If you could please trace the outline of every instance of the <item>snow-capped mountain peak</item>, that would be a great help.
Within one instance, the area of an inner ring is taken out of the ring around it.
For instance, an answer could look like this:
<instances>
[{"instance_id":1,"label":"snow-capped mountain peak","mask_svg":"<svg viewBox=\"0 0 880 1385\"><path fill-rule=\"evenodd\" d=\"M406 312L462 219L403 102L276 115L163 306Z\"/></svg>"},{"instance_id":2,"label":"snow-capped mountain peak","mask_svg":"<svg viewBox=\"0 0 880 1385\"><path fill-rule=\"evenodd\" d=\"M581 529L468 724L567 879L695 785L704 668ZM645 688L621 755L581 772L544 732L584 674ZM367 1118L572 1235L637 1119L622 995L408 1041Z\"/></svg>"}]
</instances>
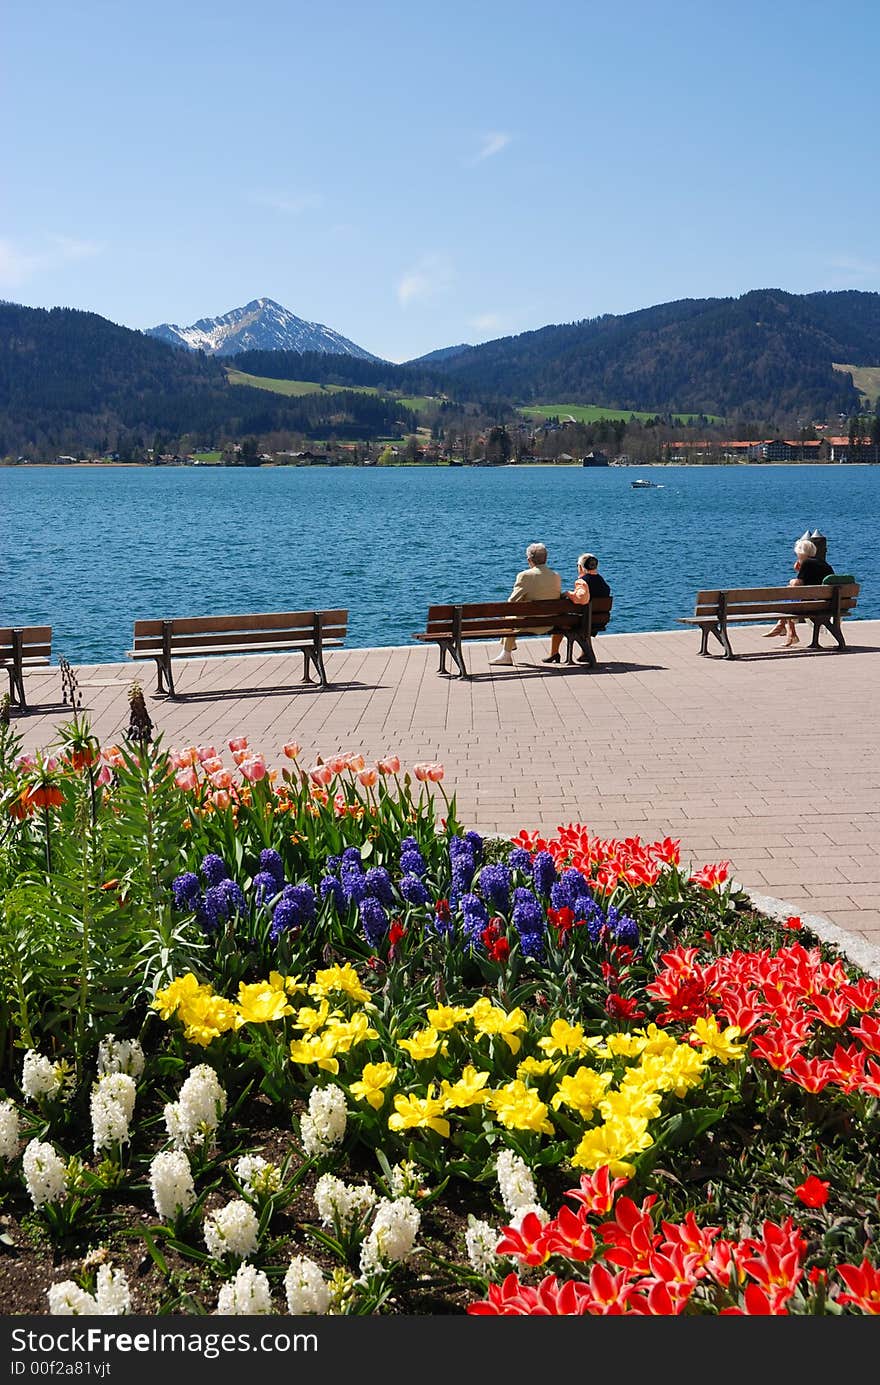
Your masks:
<instances>
[{"instance_id":1,"label":"snow-capped mountain peak","mask_svg":"<svg viewBox=\"0 0 880 1385\"><path fill-rule=\"evenodd\" d=\"M262 297L218 317L201 319L187 327L166 323L146 330L147 334L165 341L218 356L231 356L247 350L288 350L300 352L312 351L330 354L340 354L368 360L381 360L324 324L305 321L271 298Z\"/></svg>"}]
</instances>

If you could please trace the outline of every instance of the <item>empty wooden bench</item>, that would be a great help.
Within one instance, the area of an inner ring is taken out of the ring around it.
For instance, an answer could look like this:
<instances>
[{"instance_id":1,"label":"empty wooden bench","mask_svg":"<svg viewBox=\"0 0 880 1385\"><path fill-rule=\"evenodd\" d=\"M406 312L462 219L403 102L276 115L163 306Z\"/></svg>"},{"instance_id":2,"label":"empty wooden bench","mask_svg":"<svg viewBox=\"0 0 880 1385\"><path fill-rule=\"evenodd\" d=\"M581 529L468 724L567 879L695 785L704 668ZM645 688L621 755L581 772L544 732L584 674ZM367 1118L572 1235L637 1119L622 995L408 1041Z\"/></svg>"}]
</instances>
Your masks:
<instances>
[{"instance_id":1,"label":"empty wooden bench","mask_svg":"<svg viewBox=\"0 0 880 1385\"><path fill-rule=\"evenodd\" d=\"M462 647L464 641L481 641L512 636L518 639L538 634L562 633L566 640L566 663L574 663L573 647L576 642L583 650L589 667L595 667L597 662L591 636L605 629L610 619L613 597L594 598L584 606L578 605L564 598L545 601L469 603L429 606L425 631L413 633L412 638L425 643L437 643L440 653L438 673L447 673L446 658L449 654L457 665L459 678L469 678Z\"/></svg>"},{"instance_id":2,"label":"empty wooden bench","mask_svg":"<svg viewBox=\"0 0 880 1385\"><path fill-rule=\"evenodd\" d=\"M9 679L9 703L23 711L27 711L24 677L25 669L46 666L51 662L52 626L36 626L32 627L14 627L0 628L0 667L7 671Z\"/></svg>"},{"instance_id":3,"label":"empty wooden bench","mask_svg":"<svg viewBox=\"0 0 880 1385\"><path fill-rule=\"evenodd\" d=\"M693 616L677 618L679 622L699 626L701 631L700 655L709 655L708 644L710 634L721 644L724 658L735 658L727 628L733 623L752 623L783 619L810 620L813 626L810 649L820 649L819 632L825 627L835 639L837 651L846 647L840 621L856 607L860 586L850 577L826 579L821 585L702 591L698 592Z\"/></svg>"},{"instance_id":4,"label":"empty wooden bench","mask_svg":"<svg viewBox=\"0 0 880 1385\"><path fill-rule=\"evenodd\" d=\"M127 657L138 660L155 659L158 677L157 692L175 696L172 659L267 653L301 652L304 658L303 681L311 683L310 666L314 667L322 687L328 686L323 656L325 649L342 646L347 630L348 610L323 610L291 612L181 618L172 620L148 619L135 621L132 649L126 651Z\"/></svg>"}]
</instances>

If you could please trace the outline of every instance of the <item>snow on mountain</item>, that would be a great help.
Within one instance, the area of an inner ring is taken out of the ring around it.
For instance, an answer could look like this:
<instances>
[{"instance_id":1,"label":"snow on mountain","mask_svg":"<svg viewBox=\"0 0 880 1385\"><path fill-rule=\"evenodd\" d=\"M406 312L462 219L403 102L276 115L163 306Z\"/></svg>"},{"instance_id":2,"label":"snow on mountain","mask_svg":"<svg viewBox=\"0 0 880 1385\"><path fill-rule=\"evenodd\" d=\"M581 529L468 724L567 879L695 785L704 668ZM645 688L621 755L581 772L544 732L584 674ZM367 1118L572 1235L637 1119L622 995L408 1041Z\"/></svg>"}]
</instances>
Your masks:
<instances>
[{"instance_id":1,"label":"snow on mountain","mask_svg":"<svg viewBox=\"0 0 880 1385\"><path fill-rule=\"evenodd\" d=\"M310 351L344 355L374 361L382 360L325 325L303 320L273 300L262 297L221 316L201 319L188 327L165 323L147 330L147 334L165 341L218 356L231 356L247 350L290 350L300 352Z\"/></svg>"}]
</instances>

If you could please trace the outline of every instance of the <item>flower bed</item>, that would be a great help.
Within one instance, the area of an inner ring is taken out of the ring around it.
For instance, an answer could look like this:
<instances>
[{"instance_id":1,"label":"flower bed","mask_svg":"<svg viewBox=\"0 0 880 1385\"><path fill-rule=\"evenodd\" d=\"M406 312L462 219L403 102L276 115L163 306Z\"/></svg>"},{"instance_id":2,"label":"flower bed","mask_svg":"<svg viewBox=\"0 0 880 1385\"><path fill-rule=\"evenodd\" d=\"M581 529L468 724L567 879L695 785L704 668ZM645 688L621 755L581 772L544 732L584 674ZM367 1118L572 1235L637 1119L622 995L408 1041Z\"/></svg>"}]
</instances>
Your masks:
<instances>
[{"instance_id":1,"label":"flower bed","mask_svg":"<svg viewBox=\"0 0 880 1385\"><path fill-rule=\"evenodd\" d=\"M0 1023L3 1035L0 1164L5 1200L0 1286L12 1312L93 1313L861 1314L878 1312L880 985L799 925L762 918L732 888L725 862L686 868L676 841L599 840L582 824L488 840L460 823L440 766L339 754L302 768L296 744L275 768L242 736L224 747L100 746L77 717L48 752L24 757L13 732L0 726Z\"/></svg>"}]
</instances>

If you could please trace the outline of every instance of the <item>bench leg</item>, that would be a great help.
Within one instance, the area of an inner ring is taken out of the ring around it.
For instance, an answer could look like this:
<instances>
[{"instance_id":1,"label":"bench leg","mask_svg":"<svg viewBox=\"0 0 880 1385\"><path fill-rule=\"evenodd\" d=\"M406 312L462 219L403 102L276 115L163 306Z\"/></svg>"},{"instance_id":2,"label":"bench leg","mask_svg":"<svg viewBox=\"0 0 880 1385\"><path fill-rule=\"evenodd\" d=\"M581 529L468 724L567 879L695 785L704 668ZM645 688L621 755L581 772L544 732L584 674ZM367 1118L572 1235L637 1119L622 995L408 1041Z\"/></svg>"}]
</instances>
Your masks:
<instances>
[{"instance_id":1,"label":"bench leg","mask_svg":"<svg viewBox=\"0 0 880 1385\"><path fill-rule=\"evenodd\" d=\"M170 659L166 660L163 658L156 657L157 673L157 695L165 695L174 696L175 692Z\"/></svg>"},{"instance_id":2,"label":"bench leg","mask_svg":"<svg viewBox=\"0 0 880 1385\"><path fill-rule=\"evenodd\" d=\"M303 668L303 676L302 681L310 684L312 680L310 674L310 651L306 650L303 650L304 665Z\"/></svg>"},{"instance_id":3,"label":"bench leg","mask_svg":"<svg viewBox=\"0 0 880 1385\"><path fill-rule=\"evenodd\" d=\"M831 616L813 620L813 634L809 649L817 649L821 647L819 638L821 627L826 627L836 642L839 649L847 648L839 621Z\"/></svg>"},{"instance_id":4,"label":"bench leg","mask_svg":"<svg viewBox=\"0 0 880 1385\"><path fill-rule=\"evenodd\" d=\"M323 654L321 648L317 648L312 652L311 656L317 672L321 686L325 689L328 685L328 681L323 660Z\"/></svg>"},{"instance_id":5,"label":"bench leg","mask_svg":"<svg viewBox=\"0 0 880 1385\"><path fill-rule=\"evenodd\" d=\"M11 704L18 707L22 711L27 711L23 677L21 671L11 664L7 669L9 680L9 696Z\"/></svg>"},{"instance_id":6,"label":"bench leg","mask_svg":"<svg viewBox=\"0 0 880 1385\"><path fill-rule=\"evenodd\" d=\"M438 641L439 653L439 660L438 673L447 674L451 671L447 669L446 662L447 654L451 656L458 668L458 677L465 678L469 677L464 661L463 652L460 643L450 640Z\"/></svg>"}]
</instances>

